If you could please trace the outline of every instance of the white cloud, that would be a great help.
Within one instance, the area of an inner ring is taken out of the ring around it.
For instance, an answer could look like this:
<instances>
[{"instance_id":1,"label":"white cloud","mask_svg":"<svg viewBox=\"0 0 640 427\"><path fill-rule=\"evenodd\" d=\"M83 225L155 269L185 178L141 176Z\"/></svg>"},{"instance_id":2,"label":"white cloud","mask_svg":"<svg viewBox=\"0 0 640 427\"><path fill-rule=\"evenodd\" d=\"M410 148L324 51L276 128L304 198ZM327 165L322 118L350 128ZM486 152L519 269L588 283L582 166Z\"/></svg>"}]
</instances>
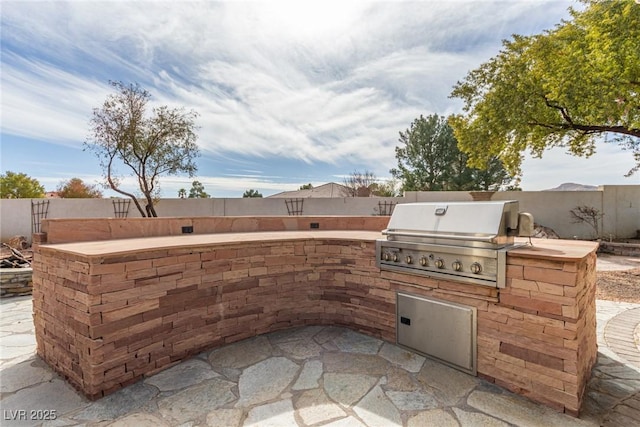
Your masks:
<instances>
[{"instance_id":1,"label":"white cloud","mask_svg":"<svg viewBox=\"0 0 640 427\"><path fill-rule=\"evenodd\" d=\"M2 84L2 132L29 138L46 140L65 145L77 145L85 140L89 115L97 93L106 93L105 86L35 59L31 60L19 57L10 53L3 55Z\"/></svg>"},{"instance_id":2,"label":"white cloud","mask_svg":"<svg viewBox=\"0 0 640 427\"><path fill-rule=\"evenodd\" d=\"M513 33L532 34L553 26L568 15L565 9L576 4L570 1L529 1L507 2L473 1L372 2L331 0L316 3L283 1L247 2L72 2L55 1L40 3L4 2L2 17L2 133L79 147L86 137L92 108L100 106L110 90L107 79L139 82L152 93L154 103L188 107L199 112L199 143L206 156L217 157L298 158L310 164L326 163L344 165L346 173L356 165L368 165L381 174L395 165L394 148L400 131L406 129L417 115L435 113L446 115L459 110L460 102L448 98L452 85L472 69L498 52L500 41ZM212 186L273 188L281 192L287 184L252 178L210 178Z\"/></svg>"}]
</instances>

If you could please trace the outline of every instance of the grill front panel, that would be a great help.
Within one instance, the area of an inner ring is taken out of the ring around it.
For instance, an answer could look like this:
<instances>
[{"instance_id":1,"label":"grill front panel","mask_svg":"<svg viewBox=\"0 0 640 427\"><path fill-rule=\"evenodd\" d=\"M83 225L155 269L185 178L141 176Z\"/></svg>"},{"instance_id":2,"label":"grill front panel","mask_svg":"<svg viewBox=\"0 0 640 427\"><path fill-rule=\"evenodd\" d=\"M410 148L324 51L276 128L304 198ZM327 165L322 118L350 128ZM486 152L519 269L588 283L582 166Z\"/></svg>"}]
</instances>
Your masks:
<instances>
[{"instance_id":1,"label":"grill front panel","mask_svg":"<svg viewBox=\"0 0 640 427\"><path fill-rule=\"evenodd\" d=\"M397 271L407 273L493 287L505 287L505 265L506 251L502 250L440 245L382 240L378 240L376 245L377 265L380 269Z\"/></svg>"}]
</instances>

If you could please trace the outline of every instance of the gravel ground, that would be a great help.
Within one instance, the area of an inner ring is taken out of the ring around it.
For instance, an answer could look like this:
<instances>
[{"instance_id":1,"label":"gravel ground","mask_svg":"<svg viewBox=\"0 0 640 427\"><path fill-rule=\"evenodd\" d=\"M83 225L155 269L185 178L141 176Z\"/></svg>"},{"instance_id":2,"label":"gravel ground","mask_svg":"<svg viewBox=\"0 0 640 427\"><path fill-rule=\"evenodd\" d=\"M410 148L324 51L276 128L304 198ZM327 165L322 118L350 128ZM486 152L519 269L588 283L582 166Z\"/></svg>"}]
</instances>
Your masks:
<instances>
[{"instance_id":1,"label":"gravel ground","mask_svg":"<svg viewBox=\"0 0 640 427\"><path fill-rule=\"evenodd\" d=\"M640 268L633 268L633 269L621 271L597 271L596 294L596 299L627 302L634 303L640 303Z\"/></svg>"}]
</instances>

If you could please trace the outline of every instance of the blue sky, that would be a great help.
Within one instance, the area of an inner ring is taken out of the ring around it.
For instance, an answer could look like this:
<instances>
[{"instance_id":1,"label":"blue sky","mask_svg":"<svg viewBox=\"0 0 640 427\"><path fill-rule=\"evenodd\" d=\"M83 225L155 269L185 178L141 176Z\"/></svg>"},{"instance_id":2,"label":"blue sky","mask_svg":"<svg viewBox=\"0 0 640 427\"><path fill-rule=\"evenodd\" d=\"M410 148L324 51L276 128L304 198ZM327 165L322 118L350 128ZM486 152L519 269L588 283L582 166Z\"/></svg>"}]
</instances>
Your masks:
<instances>
[{"instance_id":1,"label":"blue sky","mask_svg":"<svg viewBox=\"0 0 640 427\"><path fill-rule=\"evenodd\" d=\"M293 189L307 183L341 182L353 170L370 170L383 180L397 163L393 152L399 136L418 115L459 113L461 102L448 97L454 84L474 68L498 53L502 40L514 34L537 34L568 18L567 7L581 5L572 1L457 1L379 2L325 0L317 3L301 1L228 2L89 1L3 1L1 5L1 171L23 172L37 179L50 191L62 181L76 176L91 184L101 181L101 171L94 155L81 149L88 135L92 109L100 106L111 91L108 81L138 82L152 94L152 105L182 106L198 111L200 157L197 178L214 197L240 197L246 189L254 188L266 195ZM587 184L639 184L638 176L624 179L623 174L633 166L632 156L615 145L601 144L592 159L574 158L557 149L547 153L540 159L524 159L522 189L543 190L567 182ZM186 177L167 177L161 181L162 197L176 197L179 188L189 189L192 179ZM133 190L133 181L124 180L124 187Z\"/></svg>"}]
</instances>

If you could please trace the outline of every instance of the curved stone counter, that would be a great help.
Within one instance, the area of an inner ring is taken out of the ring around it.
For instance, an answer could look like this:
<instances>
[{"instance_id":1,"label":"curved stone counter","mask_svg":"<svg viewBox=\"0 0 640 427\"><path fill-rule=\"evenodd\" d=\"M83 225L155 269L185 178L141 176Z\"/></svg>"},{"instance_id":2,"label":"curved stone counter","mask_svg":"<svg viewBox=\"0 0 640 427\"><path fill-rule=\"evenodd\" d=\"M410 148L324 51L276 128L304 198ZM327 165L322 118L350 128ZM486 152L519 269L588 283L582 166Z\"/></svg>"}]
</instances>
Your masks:
<instances>
[{"instance_id":1,"label":"curved stone counter","mask_svg":"<svg viewBox=\"0 0 640 427\"><path fill-rule=\"evenodd\" d=\"M595 317L595 245L587 243L536 241L534 247L511 250L507 258L507 288L497 289L380 270L376 267L375 240L382 235L374 231L292 231L189 235L42 245L36 251L34 266L34 315L39 355L87 396L96 399L207 349L279 329L310 324L328 324L344 326L395 343L396 295L398 291L442 299L478 308L478 374L488 380L568 413L577 414L596 354Z\"/></svg>"}]
</instances>

